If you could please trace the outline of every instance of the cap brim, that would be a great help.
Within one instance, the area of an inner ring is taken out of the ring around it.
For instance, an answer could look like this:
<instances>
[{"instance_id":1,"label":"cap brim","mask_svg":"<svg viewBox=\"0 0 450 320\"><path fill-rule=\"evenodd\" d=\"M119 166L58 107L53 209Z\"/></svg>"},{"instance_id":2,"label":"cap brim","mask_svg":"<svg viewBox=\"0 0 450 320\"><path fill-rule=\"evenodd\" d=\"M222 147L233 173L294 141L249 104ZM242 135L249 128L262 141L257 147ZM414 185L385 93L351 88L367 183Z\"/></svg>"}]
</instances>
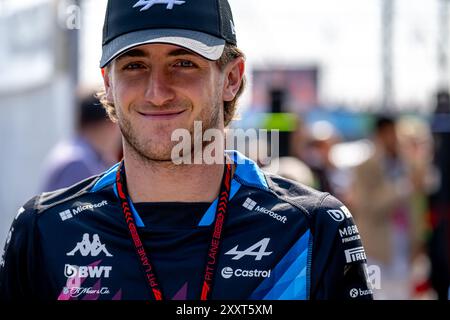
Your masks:
<instances>
[{"instance_id":1,"label":"cap brim","mask_svg":"<svg viewBox=\"0 0 450 320\"><path fill-rule=\"evenodd\" d=\"M190 50L209 60L215 61L221 57L225 46L225 40L205 33L190 30L178 29L149 29L137 31L119 36L103 46L102 57L100 63L100 67L102 68L119 56L134 47L146 44L157 43L173 44Z\"/></svg>"}]
</instances>

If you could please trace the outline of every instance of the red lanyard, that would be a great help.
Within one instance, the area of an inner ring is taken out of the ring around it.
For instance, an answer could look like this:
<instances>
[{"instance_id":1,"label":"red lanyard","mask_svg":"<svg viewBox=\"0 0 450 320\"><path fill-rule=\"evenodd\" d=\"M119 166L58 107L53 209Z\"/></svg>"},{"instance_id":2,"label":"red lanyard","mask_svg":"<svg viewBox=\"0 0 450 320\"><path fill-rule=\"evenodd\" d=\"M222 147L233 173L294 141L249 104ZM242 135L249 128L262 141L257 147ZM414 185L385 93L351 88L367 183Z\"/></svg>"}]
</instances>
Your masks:
<instances>
[{"instance_id":1,"label":"red lanyard","mask_svg":"<svg viewBox=\"0 0 450 320\"><path fill-rule=\"evenodd\" d=\"M208 300L211 296L213 285L214 277L217 265L218 255L222 238L222 231L226 216L229 199L231 183L231 174L232 176L231 164L226 164L220 190L214 225L213 229L204 273L200 300ZM139 235L133 215L131 211L127 196L128 193L126 185L124 162L122 161L117 171L116 180L118 194L127 226L143 271L144 272L146 281L155 300L163 300L164 298L160 284L156 276L155 271Z\"/></svg>"}]
</instances>

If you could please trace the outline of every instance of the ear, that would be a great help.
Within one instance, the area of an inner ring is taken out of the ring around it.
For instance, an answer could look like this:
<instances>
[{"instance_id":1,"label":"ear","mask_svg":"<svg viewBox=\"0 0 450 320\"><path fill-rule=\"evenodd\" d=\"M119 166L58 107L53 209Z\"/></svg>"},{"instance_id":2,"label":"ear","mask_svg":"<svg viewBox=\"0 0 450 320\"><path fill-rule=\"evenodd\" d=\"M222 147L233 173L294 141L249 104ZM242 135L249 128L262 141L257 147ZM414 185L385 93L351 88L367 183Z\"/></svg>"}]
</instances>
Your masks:
<instances>
[{"instance_id":1,"label":"ear","mask_svg":"<svg viewBox=\"0 0 450 320\"><path fill-rule=\"evenodd\" d=\"M227 65L224 72L225 76L224 84L223 89L223 101L232 101L236 96L237 92L238 92L242 82L245 70L245 60L241 57L234 60Z\"/></svg>"},{"instance_id":2,"label":"ear","mask_svg":"<svg viewBox=\"0 0 450 320\"><path fill-rule=\"evenodd\" d=\"M106 93L106 98L108 102L112 103L113 101L111 81L110 72L111 74L111 67L106 67L101 69L104 85Z\"/></svg>"}]
</instances>

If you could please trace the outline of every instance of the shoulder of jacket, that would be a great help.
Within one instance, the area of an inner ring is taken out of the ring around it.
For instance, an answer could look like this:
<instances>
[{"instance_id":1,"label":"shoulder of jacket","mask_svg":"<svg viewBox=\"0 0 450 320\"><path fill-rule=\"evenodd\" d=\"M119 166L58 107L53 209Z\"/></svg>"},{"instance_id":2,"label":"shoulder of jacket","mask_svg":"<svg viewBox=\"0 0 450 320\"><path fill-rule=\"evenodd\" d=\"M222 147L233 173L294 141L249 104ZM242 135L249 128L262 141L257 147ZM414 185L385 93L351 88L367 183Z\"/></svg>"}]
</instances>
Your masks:
<instances>
[{"instance_id":1,"label":"shoulder of jacket","mask_svg":"<svg viewBox=\"0 0 450 320\"><path fill-rule=\"evenodd\" d=\"M332 197L329 193L322 192L300 183L277 175L266 173L264 172L269 190L281 200L289 203L300 210L309 217L312 217L315 213L317 208L320 207L327 198Z\"/></svg>"},{"instance_id":2,"label":"shoulder of jacket","mask_svg":"<svg viewBox=\"0 0 450 320\"><path fill-rule=\"evenodd\" d=\"M35 214L40 215L53 208L61 204L72 201L76 201L81 197L91 192L91 190L101 176L97 175L86 179L73 185L69 187L49 192L45 192L39 195L34 198L34 210Z\"/></svg>"}]
</instances>

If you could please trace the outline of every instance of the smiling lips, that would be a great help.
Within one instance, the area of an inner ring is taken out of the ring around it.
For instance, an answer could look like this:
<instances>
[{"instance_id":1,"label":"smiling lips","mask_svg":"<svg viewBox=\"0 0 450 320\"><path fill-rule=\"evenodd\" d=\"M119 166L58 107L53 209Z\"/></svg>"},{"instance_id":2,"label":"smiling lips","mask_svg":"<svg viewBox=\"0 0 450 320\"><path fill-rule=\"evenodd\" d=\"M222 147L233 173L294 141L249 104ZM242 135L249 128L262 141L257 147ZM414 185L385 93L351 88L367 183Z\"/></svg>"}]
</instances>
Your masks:
<instances>
[{"instance_id":1,"label":"smiling lips","mask_svg":"<svg viewBox=\"0 0 450 320\"><path fill-rule=\"evenodd\" d=\"M168 111L148 112L145 113L141 112L137 112L141 115L147 118L157 120L168 120L173 119L182 114L187 110L183 110L181 111Z\"/></svg>"}]
</instances>

